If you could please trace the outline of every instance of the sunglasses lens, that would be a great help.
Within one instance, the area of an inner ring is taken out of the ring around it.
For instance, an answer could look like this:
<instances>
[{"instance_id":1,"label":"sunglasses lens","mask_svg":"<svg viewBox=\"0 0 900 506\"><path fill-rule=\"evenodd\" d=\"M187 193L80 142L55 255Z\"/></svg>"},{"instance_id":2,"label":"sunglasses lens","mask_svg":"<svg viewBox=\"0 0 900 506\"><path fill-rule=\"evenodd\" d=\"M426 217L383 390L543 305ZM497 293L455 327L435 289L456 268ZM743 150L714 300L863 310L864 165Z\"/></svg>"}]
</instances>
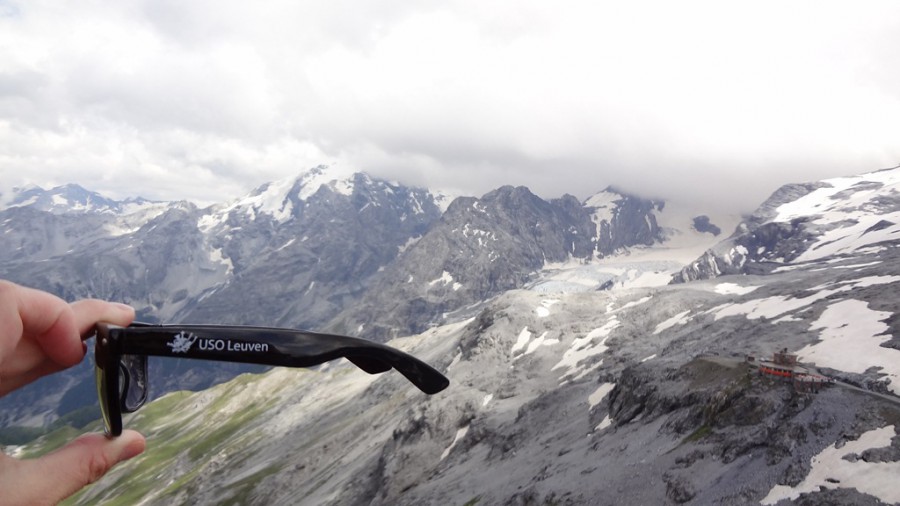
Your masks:
<instances>
[{"instance_id":1,"label":"sunglasses lens","mask_svg":"<svg viewBox=\"0 0 900 506\"><path fill-rule=\"evenodd\" d=\"M112 422L110 408L108 401L108 396L106 395L108 383L108 379L105 369L99 366L95 366L95 377L99 402L104 423L105 431L108 435L113 435Z\"/></svg>"},{"instance_id":2,"label":"sunglasses lens","mask_svg":"<svg viewBox=\"0 0 900 506\"><path fill-rule=\"evenodd\" d=\"M97 336L95 344L95 377L99 402L107 436L116 437L122 434L122 414L119 394L120 376L117 365L119 359L113 352L110 345L112 338L108 327L103 324L97 324Z\"/></svg>"},{"instance_id":3,"label":"sunglasses lens","mask_svg":"<svg viewBox=\"0 0 900 506\"><path fill-rule=\"evenodd\" d=\"M121 355L119 366L120 374L119 397L123 411L129 413L135 411L143 405L146 401L148 392L147 385L147 357L138 355Z\"/></svg>"}]
</instances>

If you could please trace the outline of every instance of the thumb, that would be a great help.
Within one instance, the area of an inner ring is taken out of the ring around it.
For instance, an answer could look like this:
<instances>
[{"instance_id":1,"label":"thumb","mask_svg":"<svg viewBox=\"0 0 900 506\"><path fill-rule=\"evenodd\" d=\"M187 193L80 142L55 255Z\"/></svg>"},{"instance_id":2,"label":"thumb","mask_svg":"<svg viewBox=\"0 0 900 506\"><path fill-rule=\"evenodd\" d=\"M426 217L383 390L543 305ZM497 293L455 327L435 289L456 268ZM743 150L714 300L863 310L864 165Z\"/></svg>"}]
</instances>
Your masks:
<instances>
[{"instance_id":1,"label":"thumb","mask_svg":"<svg viewBox=\"0 0 900 506\"><path fill-rule=\"evenodd\" d=\"M99 434L89 434L82 436L56 451L37 459L21 461L30 464L31 469L25 481L29 486L16 487L26 494L34 494L31 498L29 504L35 502L53 504L73 494L85 486L98 480L114 466L143 452L146 444L144 437L135 431L125 430L120 437L111 439Z\"/></svg>"}]
</instances>

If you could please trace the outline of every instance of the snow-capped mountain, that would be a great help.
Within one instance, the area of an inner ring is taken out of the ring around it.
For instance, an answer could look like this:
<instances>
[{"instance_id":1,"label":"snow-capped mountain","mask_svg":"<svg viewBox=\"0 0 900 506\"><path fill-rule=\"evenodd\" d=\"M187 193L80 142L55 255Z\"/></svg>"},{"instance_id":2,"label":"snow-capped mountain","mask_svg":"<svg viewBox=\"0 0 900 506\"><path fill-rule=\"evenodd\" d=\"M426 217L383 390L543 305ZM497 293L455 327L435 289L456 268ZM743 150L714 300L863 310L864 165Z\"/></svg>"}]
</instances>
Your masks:
<instances>
[{"instance_id":1,"label":"snow-capped mountain","mask_svg":"<svg viewBox=\"0 0 900 506\"><path fill-rule=\"evenodd\" d=\"M187 202L149 203L140 209L110 201L105 206L86 209L79 204L71 214L42 209L43 196L33 195L0 212L0 277L52 292L69 300L90 297L124 301L136 306L140 320L176 322L182 321L276 325L317 328L360 295L370 277L396 256L403 246L422 234L440 215L441 196L357 174L340 180L330 176L327 169L321 166L288 182L265 185L233 203L201 209ZM87 370L75 370L0 400L2 423L45 424L64 414L47 406L75 409L94 401ZM183 364L166 367L167 383L156 390L157 395L177 388L202 388L246 370L244 366L208 364L193 368ZM49 190L54 196L62 190Z\"/></svg>"},{"instance_id":2,"label":"snow-capped mountain","mask_svg":"<svg viewBox=\"0 0 900 506\"><path fill-rule=\"evenodd\" d=\"M449 204L446 195L355 174L345 178L326 167L317 167L296 177L263 185L240 199L202 209L186 202L114 201L71 185L45 191L35 188L15 193L9 206L0 210L1 277L50 291L68 299L92 297L124 301L136 306L140 320L255 324L338 330L375 339L411 334L453 318L456 312L472 312L482 301L540 278L543 269L574 259L589 263L626 251L629 246L658 244L673 233L656 223L664 205L607 190L582 204L570 196L546 202L524 188L503 187L479 198L463 197ZM39 387L2 400L4 423L45 424L93 399L89 376L79 369ZM203 364L199 370L180 363L165 371L168 381L157 389L158 395L175 388L202 388L247 369L243 366Z\"/></svg>"},{"instance_id":3,"label":"snow-capped mountain","mask_svg":"<svg viewBox=\"0 0 900 506\"><path fill-rule=\"evenodd\" d=\"M829 179L814 184L788 185L778 191L744 222L729 240L719 245L685 268L677 279L684 280L709 278L723 274L764 272L779 268L786 263L798 264L835 256L851 255L856 251L900 238L900 167L851 177Z\"/></svg>"},{"instance_id":4,"label":"snow-capped mountain","mask_svg":"<svg viewBox=\"0 0 900 506\"><path fill-rule=\"evenodd\" d=\"M21 207L27 207L56 214L87 213L104 213L131 214L141 207L152 206L153 202L139 198L120 201L109 199L95 192L90 191L76 184L69 184L46 190L38 186L32 186L21 188L13 188L12 192L6 195L0 194L0 208Z\"/></svg>"},{"instance_id":5,"label":"snow-capped mountain","mask_svg":"<svg viewBox=\"0 0 900 506\"><path fill-rule=\"evenodd\" d=\"M227 260L234 272L225 282L211 290L184 316L185 320L318 328L361 295L375 275L393 261L407 244L421 237L441 215L441 197L423 189L411 188L356 174L347 179L326 181L325 168L317 168L293 182L265 185L246 198L201 218L200 228L210 240L211 247Z\"/></svg>"},{"instance_id":6,"label":"snow-capped mountain","mask_svg":"<svg viewBox=\"0 0 900 506\"><path fill-rule=\"evenodd\" d=\"M763 208L772 208L765 220L752 219L713 251L727 251L754 226L758 230L778 217L803 222L803 242L789 233L766 243L766 250L784 253L803 243L793 256L747 256L740 273L670 284L674 269L629 285L624 275L601 291L594 281L562 283L560 274L584 268L580 262L541 264L529 289L509 289L480 304L471 315L392 342L443 370L451 381L450 389L431 397L418 393L397 374L370 376L341 362L317 371L276 369L261 375L245 375L200 393L171 393L136 412L125 424L145 432L152 443L146 454L126 463L73 500L78 504L123 501L157 504L705 504L900 504L900 303L900 241L890 229L900 205L889 185L900 169L854 177L847 187L832 181L780 190ZM495 196L457 201L432 229L494 252L516 219L490 229L472 217L530 204L524 215L543 209L550 217L564 214L556 204L535 202L524 190L502 189ZM656 253L678 255L701 246L687 239L713 237L711 224L726 232L726 224L677 212L665 216L656 206L651 223L690 223L693 229L668 232L681 241L629 248L636 264L651 264ZM785 348L796 354L803 367L837 381L816 393L803 393L787 381L760 374L755 362ZM559 262L573 251L597 257L595 242L581 239L552 259ZM12 449L23 456L46 450L56 437ZM449 272L438 280L449 290L470 280ZM520 198L516 206L497 206L493 199ZM530 227L530 240L546 239L546 232ZM553 232L569 240L579 236L567 228ZM424 237L397 259L400 263L428 238ZM536 251L554 252L551 240Z\"/></svg>"}]
</instances>

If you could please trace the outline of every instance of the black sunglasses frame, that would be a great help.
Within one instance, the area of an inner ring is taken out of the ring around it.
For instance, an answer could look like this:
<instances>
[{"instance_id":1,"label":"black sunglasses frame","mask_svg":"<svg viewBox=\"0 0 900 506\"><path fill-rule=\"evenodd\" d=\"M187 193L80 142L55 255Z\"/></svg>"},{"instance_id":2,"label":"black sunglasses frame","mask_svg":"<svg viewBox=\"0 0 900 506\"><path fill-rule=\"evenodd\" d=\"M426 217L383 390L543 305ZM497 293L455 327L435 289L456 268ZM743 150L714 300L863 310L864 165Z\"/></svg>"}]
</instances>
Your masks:
<instances>
[{"instance_id":1,"label":"black sunglasses frame","mask_svg":"<svg viewBox=\"0 0 900 506\"><path fill-rule=\"evenodd\" d=\"M449 385L449 380L435 369L413 356L383 344L355 337L280 328L214 325L161 325L136 322L128 327L120 327L100 322L96 325L95 374L101 410L107 437L117 437L123 432L122 414L136 411L147 400L147 356L171 357L292 367L310 367L343 357L368 373L376 374L395 368L423 392L430 395L440 392Z\"/></svg>"}]
</instances>

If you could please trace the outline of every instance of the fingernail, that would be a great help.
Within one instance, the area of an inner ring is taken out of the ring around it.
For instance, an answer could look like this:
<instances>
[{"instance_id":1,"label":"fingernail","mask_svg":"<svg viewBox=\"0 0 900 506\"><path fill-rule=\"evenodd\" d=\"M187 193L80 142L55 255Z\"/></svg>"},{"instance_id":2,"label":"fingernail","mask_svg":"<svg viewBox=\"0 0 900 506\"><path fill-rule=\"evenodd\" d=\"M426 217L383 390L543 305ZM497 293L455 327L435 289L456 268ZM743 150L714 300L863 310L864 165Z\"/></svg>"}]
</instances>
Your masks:
<instances>
[{"instance_id":1,"label":"fingernail","mask_svg":"<svg viewBox=\"0 0 900 506\"><path fill-rule=\"evenodd\" d=\"M128 460L142 453L145 449L144 445L136 442L132 442L124 447L120 456L120 461Z\"/></svg>"},{"instance_id":2,"label":"fingernail","mask_svg":"<svg viewBox=\"0 0 900 506\"><path fill-rule=\"evenodd\" d=\"M114 302L112 304L121 310L126 311L133 311L133 308L129 305L121 303L118 303Z\"/></svg>"}]
</instances>

